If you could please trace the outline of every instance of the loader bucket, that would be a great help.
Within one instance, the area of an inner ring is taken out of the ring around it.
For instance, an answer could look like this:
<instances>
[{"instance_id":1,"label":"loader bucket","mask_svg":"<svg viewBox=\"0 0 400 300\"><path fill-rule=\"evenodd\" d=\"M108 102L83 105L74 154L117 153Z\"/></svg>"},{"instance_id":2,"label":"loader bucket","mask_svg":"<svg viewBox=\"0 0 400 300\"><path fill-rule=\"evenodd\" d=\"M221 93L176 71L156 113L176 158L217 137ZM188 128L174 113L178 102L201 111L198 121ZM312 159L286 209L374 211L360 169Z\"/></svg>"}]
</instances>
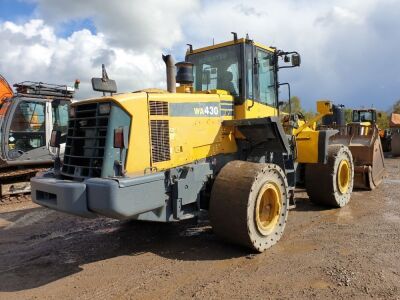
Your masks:
<instances>
[{"instance_id":1,"label":"loader bucket","mask_svg":"<svg viewBox=\"0 0 400 300\"><path fill-rule=\"evenodd\" d=\"M354 187L360 189L365 189L372 190L380 184L384 177L385 173L384 156L378 129L375 125L363 125L359 123L350 123L331 139L331 143L346 145L350 150L352 154L354 163Z\"/></svg>"}]
</instances>

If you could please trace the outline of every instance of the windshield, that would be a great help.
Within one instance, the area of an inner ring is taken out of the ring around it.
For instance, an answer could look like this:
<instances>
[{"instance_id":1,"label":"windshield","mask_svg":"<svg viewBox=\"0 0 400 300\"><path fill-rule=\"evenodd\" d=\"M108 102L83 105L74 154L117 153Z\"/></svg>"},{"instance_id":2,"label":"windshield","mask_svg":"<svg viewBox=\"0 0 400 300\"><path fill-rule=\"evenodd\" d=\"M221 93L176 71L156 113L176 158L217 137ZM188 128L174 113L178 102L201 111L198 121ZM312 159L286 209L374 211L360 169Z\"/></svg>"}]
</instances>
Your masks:
<instances>
[{"instance_id":1,"label":"windshield","mask_svg":"<svg viewBox=\"0 0 400 300\"><path fill-rule=\"evenodd\" d=\"M372 111L354 111L353 114L353 122L373 122L374 120L374 115Z\"/></svg>"},{"instance_id":2,"label":"windshield","mask_svg":"<svg viewBox=\"0 0 400 300\"><path fill-rule=\"evenodd\" d=\"M210 50L195 54L188 55L187 60L188 61L194 64L194 82L193 86L195 91L203 91L217 89L227 90L232 96L239 96L240 76L240 70L239 61L240 49L238 44L217 49Z\"/></svg>"}]
</instances>

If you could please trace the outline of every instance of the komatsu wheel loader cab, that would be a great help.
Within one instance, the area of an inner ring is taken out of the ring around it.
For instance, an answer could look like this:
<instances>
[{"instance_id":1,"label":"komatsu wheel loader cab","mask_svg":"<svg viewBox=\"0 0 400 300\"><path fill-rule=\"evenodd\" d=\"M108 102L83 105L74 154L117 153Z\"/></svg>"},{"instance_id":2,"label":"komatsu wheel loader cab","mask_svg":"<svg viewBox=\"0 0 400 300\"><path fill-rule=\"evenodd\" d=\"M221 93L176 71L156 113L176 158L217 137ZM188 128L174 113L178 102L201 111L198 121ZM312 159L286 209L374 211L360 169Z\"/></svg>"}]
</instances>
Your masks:
<instances>
[{"instance_id":1,"label":"komatsu wheel loader cab","mask_svg":"<svg viewBox=\"0 0 400 300\"><path fill-rule=\"evenodd\" d=\"M66 86L53 85L34 82L23 82L14 85L16 92L9 97L3 99L0 109L0 164L1 196L23 193L29 191L29 178L33 176L38 170L49 167L53 164L54 159L57 149L49 147L50 136L53 129L57 129L64 134L64 138L63 145L65 145L65 135L67 131L68 119L68 108L74 91Z\"/></svg>"},{"instance_id":2,"label":"komatsu wheel loader cab","mask_svg":"<svg viewBox=\"0 0 400 300\"><path fill-rule=\"evenodd\" d=\"M198 49L189 46L185 61L175 65L170 55L162 56L166 64L168 90L150 89L127 93L115 94L116 87L103 70L103 78L92 79L93 89L111 94L103 97L85 100L71 105L63 166L58 169L40 174L31 180L33 201L43 206L83 217L107 216L112 218L167 222L196 217L201 209L209 210L210 219L215 233L227 240L261 251L276 243L283 234L290 204L293 200L296 181L305 181L309 187L307 191L314 202L340 207L349 202L353 183L353 166L351 154L346 146L329 144L330 139L338 130L315 131L315 122L333 111L329 101L320 101L317 105L319 115L313 120L299 124L290 114L284 128L280 121L278 94L279 86L278 69L300 66L300 57L297 52L286 52L262 45L248 39L239 39L234 33L234 40ZM303 176L308 171L311 175L309 180ZM302 172L296 172L301 166Z\"/></svg>"}]
</instances>

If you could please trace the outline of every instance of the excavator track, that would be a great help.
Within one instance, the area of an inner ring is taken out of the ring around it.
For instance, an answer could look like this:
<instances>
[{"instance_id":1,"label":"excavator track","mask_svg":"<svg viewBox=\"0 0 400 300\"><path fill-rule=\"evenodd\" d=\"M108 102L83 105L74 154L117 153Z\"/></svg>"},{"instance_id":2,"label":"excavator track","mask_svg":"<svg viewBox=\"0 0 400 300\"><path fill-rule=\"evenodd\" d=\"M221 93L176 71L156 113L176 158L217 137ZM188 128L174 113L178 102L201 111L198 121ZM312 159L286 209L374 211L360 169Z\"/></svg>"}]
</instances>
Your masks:
<instances>
[{"instance_id":1,"label":"excavator track","mask_svg":"<svg viewBox=\"0 0 400 300\"><path fill-rule=\"evenodd\" d=\"M48 169L42 167L38 168L21 169L6 169L0 171L0 206L18 203L30 201L30 178L35 176L36 173Z\"/></svg>"}]
</instances>

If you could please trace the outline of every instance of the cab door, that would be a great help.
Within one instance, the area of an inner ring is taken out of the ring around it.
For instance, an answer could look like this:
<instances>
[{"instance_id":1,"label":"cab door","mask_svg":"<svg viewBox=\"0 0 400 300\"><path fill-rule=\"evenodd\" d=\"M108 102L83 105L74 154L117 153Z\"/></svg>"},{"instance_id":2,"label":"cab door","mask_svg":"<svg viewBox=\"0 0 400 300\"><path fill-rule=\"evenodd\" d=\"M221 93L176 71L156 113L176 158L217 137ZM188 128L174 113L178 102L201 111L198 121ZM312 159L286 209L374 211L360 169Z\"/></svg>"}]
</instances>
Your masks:
<instances>
[{"instance_id":1,"label":"cab door","mask_svg":"<svg viewBox=\"0 0 400 300\"><path fill-rule=\"evenodd\" d=\"M256 48L255 54L257 63L256 66L255 87L256 85L255 94L255 99L261 103L270 107L275 108L277 107L277 100L275 81L274 66L272 62L273 58L273 53L268 52L262 49Z\"/></svg>"},{"instance_id":2,"label":"cab door","mask_svg":"<svg viewBox=\"0 0 400 300\"><path fill-rule=\"evenodd\" d=\"M47 107L48 106L47 101L25 98L21 98L19 99L14 99L13 106L7 119L7 125L5 134L6 142L6 148L7 160L13 160L35 162L51 161L51 157L47 147L48 138L47 133L48 128Z\"/></svg>"}]
</instances>

